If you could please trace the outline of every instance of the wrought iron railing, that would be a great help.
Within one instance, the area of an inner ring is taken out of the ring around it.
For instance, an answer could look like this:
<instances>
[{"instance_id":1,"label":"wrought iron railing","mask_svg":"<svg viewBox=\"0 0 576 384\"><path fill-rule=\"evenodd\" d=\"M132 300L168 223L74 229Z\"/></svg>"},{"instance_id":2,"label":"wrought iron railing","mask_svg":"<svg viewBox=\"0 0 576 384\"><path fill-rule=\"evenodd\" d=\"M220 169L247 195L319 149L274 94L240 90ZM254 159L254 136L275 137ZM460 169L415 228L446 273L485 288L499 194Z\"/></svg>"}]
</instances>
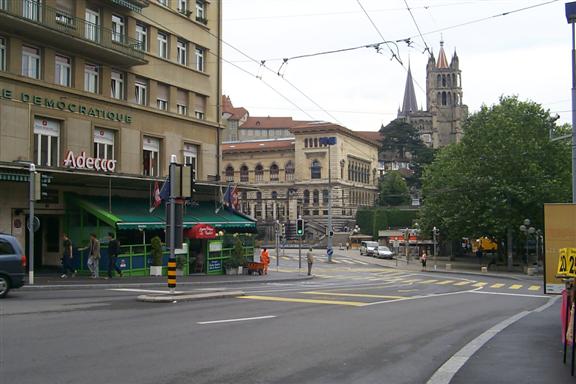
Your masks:
<instances>
[{"instance_id":1,"label":"wrought iron railing","mask_svg":"<svg viewBox=\"0 0 576 384\"><path fill-rule=\"evenodd\" d=\"M0 14L8 14L26 21L34 23L56 31L62 32L100 46L117 51L135 58L144 59L144 52L141 42L125 35L73 16L66 10L49 7L36 0L0 0Z\"/></svg>"}]
</instances>

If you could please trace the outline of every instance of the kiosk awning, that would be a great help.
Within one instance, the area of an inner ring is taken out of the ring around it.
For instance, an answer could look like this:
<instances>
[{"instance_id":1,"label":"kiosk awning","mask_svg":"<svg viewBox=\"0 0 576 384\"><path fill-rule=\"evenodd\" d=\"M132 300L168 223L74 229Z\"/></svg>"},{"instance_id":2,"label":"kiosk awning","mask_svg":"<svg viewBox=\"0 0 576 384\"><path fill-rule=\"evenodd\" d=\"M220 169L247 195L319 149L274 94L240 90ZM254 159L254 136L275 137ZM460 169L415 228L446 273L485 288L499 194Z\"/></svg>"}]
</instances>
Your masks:
<instances>
[{"instance_id":1,"label":"kiosk awning","mask_svg":"<svg viewBox=\"0 0 576 384\"><path fill-rule=\"evenodd\" d=\"M165 209L164 204L153 211L149 212L150 205L148 199L141 199L112 196L110 200L108 197L85 196L81 197L69 196L70 202L87 211L106 223L120 230L137 229L159 229L165 227ZM196 206L185 206L183 224L186 229L198 224L209 224L218 229L231 230L242 232L256 232L256 222L248 217L228 211L222 208L218 209L219 205L214 202L201 202Z\"/></svg>"}]
</instances>

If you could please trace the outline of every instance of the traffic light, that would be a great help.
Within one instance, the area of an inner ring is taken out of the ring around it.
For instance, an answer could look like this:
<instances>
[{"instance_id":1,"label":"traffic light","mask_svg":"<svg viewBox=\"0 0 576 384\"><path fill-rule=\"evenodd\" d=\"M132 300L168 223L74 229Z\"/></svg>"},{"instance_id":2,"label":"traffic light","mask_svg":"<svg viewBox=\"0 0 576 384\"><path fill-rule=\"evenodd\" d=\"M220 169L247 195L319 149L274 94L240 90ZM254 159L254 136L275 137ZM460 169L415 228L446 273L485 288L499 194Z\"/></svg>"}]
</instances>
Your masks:
<instances>
[{"instance_id":1,"label":"traffic light","mask_svg":"<svg viewBox=\"0 0 576 384\"><path fill-rule=\"evenodd\" d=\"M302 218L298 218L297 221L297 235L301 237L304 233L304 221Z\"/></svg>"},{"instance_id":2,"label":"traffic light","mask_svg":"<svg viewBox=\"0 0 576 384\"><path fill-rule=\"evenodd\" d=\"M34 200L39 201L48 196L47 191L48 180L49 176L45 176L40 173L36 172L34 174Z\"/></svg>"}]
</instances>

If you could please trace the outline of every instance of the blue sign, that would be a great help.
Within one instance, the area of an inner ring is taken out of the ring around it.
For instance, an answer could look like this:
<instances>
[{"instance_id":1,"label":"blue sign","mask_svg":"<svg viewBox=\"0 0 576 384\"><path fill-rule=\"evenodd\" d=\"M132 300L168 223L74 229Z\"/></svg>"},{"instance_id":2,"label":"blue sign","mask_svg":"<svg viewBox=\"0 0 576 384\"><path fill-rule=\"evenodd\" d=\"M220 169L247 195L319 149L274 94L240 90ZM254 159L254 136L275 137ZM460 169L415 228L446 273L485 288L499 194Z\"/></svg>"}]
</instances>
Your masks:
<instances>
[{"instance_id":1,"label":"blue sign","mask_svg":"<svg viewBox=\"0 0 576 384\"><path fill-rule=\"evenodd\" d=\"M214 271L218 271L222 269L222 261L220 260L209 260L208 271L209 272Z\"/></svg>"},{"instance_id":2,"label":"blue sign","mask_svg":"<svg viewBox=\"0 0 576 384\"><path fill-rule=\"evenodd\" d=\"M334 253L332 248L328 248L327 250L327 254L328 256L332 256L333 254Z\"/></svg>"},{"instance_id":3,"label":"blue sign","mask_svg":"<svg viewBox=\"0 0 576 384\"><path fill-rule=\"evenodd\" d=\"M320 145L335 145L336 143L336 137L320 137L319 140Z\"/></svg>"}]
</instances>

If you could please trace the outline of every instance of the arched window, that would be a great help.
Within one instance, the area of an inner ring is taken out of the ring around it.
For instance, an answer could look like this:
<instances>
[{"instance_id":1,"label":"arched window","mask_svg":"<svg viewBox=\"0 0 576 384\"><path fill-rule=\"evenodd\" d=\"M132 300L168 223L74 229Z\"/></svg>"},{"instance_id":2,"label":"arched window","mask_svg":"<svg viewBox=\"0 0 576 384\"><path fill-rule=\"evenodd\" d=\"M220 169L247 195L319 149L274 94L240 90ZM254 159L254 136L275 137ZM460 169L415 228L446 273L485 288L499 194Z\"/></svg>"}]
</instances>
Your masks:
<instances>
[{"instance_id":1,"label":"arched window","mask_svg":"<svg viewBox=\"0 0 576 384\"><path fill-rule=\"evenodd\" d=\"M441 83L441 76L439 73L437 76L437 81L436 85L438 89L439 88Z\"/></svg>"},{"instance_id":2,"label":"arched window","mask_svg":"<svg viewBox=\"0 0 576 384\"><path fill-rule=\"evenodd\" d=\"M240 182L249 182L249 171L247 166L245 165L243 165L240 169Z\"/></svg>"},{"instance_id":3,"label":"arched window","mask_svg":"<svg viewBox=\"0 0 576 384\"><path fill-rule=\"evenodd\" d=\"M262 199L262 192L258 191L257 193L256 191L256 200L260 202Z\"/></svg>"},{"instance_id":4,"label":"arched window","mask_svg":"<svg viewBox=\"0 0 576 384\"><path fill-rule=\"evenodd\" d=\"M271 195L272 199L275 199L273 200L277 199L278 196L277 191L272 191Z\"/></svg>"},{"instance_id":5,"label":"arched window","mask_svg":"<svg viewBox=\"0 0 576 384\"><path fill-rule=\"evenodd\" d=\"M320 179L321 177L321 166L319 161L318 160L314 160L312 161L311 170L311 179Z\"/></svg>"},{"instance_id":6,"label":"arched window","mask_svg":"<svg viewBox=\"0 0 576 384\"><path fill-rule=\"evenodd\" d=\"M444 75L442 75L442 86L445 87L446 87L446 76Z\"/></svg>"},{"instance_id":7,"label":"arched window","mask_svg":"<svg viewBox=\"0 0 576 384\"><path fill-rule=\"evenodd\" d=\"M234 180L234 169L232 165L228 165L226 168L225 173L227 183L228 182L233 182Z\"/></svg>"},{"instance_id":8,"label":"arched window","mask_svg":"<svg viewBox=\"0 0 576 384\"><path fill-rule=\"evenodd\" d=\"M458 87L457 78L455 74L452 74L452 82L454 87Z\"/></svg>"},{"instance_id":9,"label":"arched window","mask_svg":"<svg viewBox=\"0 0 576 384\"><path fill-rule=\"evenodd\" d=\"M314 190L313 193L313 203L314 205L318 205L319 203L319 192L318 190Z\"/></svg>"},{"instance_id":10,"label":"arched window","mask_svg":"<svg viewBox=\"0 0 576 384\"><path fill-rule=\"evenodd\" d=\"M442 92L442 105L445 105L443 106L447 105L447 97L446 92Z\"/></svg>"},{"instance_id":11,"label":"arched window","mask_svg":"<svg viewBox=\"0 0 576 384\"><path fill-rule=\"evenodd\" d=\"M304 146L306 149L309 145L308 144L308 138L305 138L304 141Z\"/></svg>"},{"instance_id":12,"label":"arched window","mask_svg":"<svg viewBox=\"0 0 576 384\"><path fill-rule=\"evenodd\" d=\"M318 147L318 139L316 138L314 138L314 147Z\"/></svg>"},{"instance_id":13,"label":"arched window","mask_svg":"<svg viewBox=\"0 0 576 384\"><path fill-rule=\"evenodd\" d=\"M452 77L449 73L447 76L447 83L448 87L451 87L452 85Z\"/></svg>"},{"instance_id":14,"label":"arched window","mask_svg":"<svg viewBox=\"0 0 576 384\"><path fill-rule=\"evenodd\" d=\"M303 203L304 205L308 205L310 202L310 194L309 190L304 190L303 197Z\"/></svg>"},{"instance_id":15,"label":"arched window","mask_svg":"<svg viewBox=\"0 0 576 384\"><path fill-rule=\"evenodd\" d=\"M290 161L286 164L285 169L285 180L288 181L293 181L294 179L294 175L295 171L294 164Z\"/></svg>"},{"instance_id":16,"label":"arched window","mask_svg":"<svg viewBox=\"0 0 576 384\"><path fill-rule=\"evenodd\" d=\"M323 203L324 205L328 205L329 201L329 193L328 189L324 189L322 192L323 198Z\"/></svg>"},{"instance_id":17,"label":"arched window","mask_svg":"<svg viewBox=\"0 0 576 384\"><path fill-rule=\"evenodd\" d=\"M263 180L263 176L264 172L263 167L261 164L258 164L255 169L255 181L258 182L262 182Z\"/></svg>"},{"instance_id":18,"label":"arched window","mask_svg":"<svg viewBox=\"0 0 576 384\"><path fill-rule=\"evenodd\" d=\"M278 165L274 164L272 164L270 168L270 181L278 181L279 179L279 169Z\"/></svg>"}]
</instances>

